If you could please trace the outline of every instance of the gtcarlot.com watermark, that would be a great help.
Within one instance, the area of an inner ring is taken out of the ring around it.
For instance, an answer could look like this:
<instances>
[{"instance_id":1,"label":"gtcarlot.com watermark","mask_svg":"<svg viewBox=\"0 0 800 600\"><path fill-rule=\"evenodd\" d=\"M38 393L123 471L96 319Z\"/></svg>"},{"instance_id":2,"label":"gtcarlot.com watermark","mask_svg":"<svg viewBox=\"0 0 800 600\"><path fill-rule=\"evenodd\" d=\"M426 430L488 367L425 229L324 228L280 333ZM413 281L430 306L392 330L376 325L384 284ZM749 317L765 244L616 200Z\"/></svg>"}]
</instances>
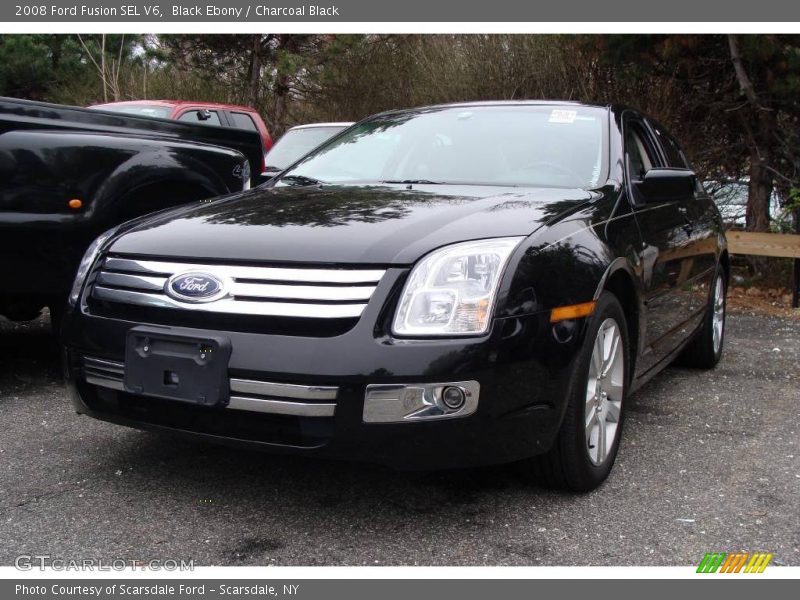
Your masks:
<instances>
[{"instance_id":1,"label":"gtcarlot.com watermark","mask_svg":"<svg viewBox=\"0 0 800 600\"><path fill-rule=\"evenodd\" d=\"M24 554L16 557L14 564L15 568L21 571L41 570L68 571L115 571L138 570L171 571L194 571L194 560L158 559L150 559L146 560L122 558L105 559L101 558L61 558L43 554L32 555Z\"/></svg>"}]
</instances>

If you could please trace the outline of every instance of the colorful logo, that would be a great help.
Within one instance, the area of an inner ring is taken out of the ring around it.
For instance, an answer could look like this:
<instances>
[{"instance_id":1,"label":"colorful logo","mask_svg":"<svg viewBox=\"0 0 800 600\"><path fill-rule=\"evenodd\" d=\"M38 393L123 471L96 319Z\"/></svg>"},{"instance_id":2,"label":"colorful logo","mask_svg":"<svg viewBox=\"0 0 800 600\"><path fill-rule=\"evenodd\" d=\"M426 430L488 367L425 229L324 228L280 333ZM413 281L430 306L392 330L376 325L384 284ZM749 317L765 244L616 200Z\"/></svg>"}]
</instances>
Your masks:
<instances>
[{"instance_id":1,"label":"colorful logo","mask_svg":"<svg viewBox=\"0 0 800 600\"><path fill-rule=\"evenodd\" d=\"M167 280L165 290L168 295L177 300L185 302L210 302L218 299L225 295L226 291L224 281L209 273L197 272L188 272L174 275Z\"/></svg>"},{"instance_id":2,"label":"colorful logo","mask_svg":"<svg viewBox=\"0 0 800 600\"><path fill-rule=\"evenodd\" d=\"M745 552L737 553L723 553L706 553L699 565L696 572L699 573L763 573L773 557L773 553L749 553Z\"/></svg>"}]
</instances>

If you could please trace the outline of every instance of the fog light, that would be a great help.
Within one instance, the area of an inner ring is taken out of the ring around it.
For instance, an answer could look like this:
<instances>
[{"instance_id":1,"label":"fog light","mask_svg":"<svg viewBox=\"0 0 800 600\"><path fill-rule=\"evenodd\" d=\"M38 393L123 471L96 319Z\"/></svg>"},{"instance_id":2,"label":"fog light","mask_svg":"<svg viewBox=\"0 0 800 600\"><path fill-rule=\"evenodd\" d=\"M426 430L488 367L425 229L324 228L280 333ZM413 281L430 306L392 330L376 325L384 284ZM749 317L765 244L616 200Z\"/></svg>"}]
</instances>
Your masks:
<instances>
[{"instance_id":1,"label":"fog light","mask_svg":"<svg viewBox=\"0 0 800 600\"><path fill-rule=\"evenodd\" d=\"M464 390L458 387L452 386L444 388L442 395L442 400L446 407L452 410L458 410L465 404L466 398Z\"/></svg>"},{"instance_id":2,"label":"fog light","mask_svg":"<svg viewBox=\"0 0 800 600\"><path fill-rule=\"evenodd\" d=\"M480 384L476 381L460 381L456 382L437 383L369 384L366 389L363 413L363 422L368 423L394 423L457 418L469 416L477 410L479 400Z\"/></svg>"}]
</instances>

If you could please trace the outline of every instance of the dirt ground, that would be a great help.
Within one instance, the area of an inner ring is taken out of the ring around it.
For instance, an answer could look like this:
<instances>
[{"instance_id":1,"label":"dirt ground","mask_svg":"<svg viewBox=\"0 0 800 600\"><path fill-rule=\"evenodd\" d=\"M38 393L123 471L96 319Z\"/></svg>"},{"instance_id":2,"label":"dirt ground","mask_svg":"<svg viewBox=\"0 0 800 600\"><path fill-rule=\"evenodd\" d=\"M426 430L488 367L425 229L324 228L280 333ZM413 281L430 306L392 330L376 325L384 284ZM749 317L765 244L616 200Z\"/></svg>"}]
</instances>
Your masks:
<instances>
[{"instance_id":1,"label":"dirt ground","mask_svg":"<svg viewBox=\"0 0 800 600\"><path fill-rule=\"evenodd\" d=\"M791 308L791 291L787 288L762 288L753 286L749 287L734 286L729 290L728 299L728 305L731 311L735 313L755 315L764 315L796 319L800 319L800 308Z\"/></svg>"}]
</instances>

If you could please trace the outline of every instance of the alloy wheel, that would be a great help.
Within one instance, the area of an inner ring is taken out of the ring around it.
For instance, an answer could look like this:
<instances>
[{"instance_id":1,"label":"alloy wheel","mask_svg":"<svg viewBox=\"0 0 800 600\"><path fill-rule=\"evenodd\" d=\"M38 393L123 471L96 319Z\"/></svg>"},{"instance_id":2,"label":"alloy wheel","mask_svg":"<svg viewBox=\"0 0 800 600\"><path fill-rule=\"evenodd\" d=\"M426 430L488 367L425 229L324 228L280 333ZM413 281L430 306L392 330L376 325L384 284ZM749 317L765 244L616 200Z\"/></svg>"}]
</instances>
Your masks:
<instances>
[{"instance_id":1,"label":"alloy wheel","mask_svg":"<svg viewBox=\"0 0 800 600\"><path fill-rule=\"evenodd\" d=\"M625 362L625 352L619 326L613 318L606 318L601 325L594 342L588 376L585 404L585 427L586 449L591 462L598 466L603 464L612 450L620 420L624 387Z\"/></svg>"},{"instance_id":2,"label":"alloy wheel","mask_svg":"<svg viewBox=\"0 0 800 600\"><path fill-rule=\"evenodd\" d=\"M722 278L718 276L715 283L712 321L713 349L715 354L719 352L721 346L725 320L725 307L724 286Z\"/></svg>"}]
</instances>

